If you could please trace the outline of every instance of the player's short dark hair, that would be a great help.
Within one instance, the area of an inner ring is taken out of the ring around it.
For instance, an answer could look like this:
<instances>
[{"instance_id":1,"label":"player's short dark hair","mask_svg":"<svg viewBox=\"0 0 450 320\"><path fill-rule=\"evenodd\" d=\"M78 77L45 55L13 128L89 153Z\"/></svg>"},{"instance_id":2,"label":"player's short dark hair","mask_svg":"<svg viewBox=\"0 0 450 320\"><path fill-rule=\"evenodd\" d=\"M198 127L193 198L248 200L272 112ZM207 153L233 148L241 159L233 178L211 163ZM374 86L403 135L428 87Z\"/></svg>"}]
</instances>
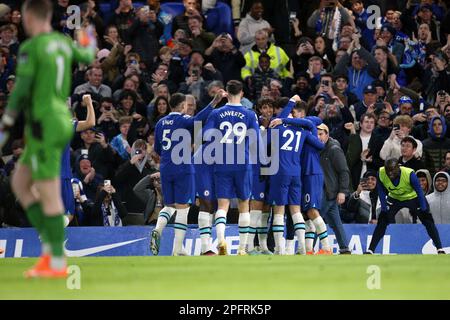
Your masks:
<instances>
[{"instance_id":1,"label":"player's short dark hair","mask_svg":"<svg viewBox=\"0 0 450 320\"><path fill-rule=\"evenodd\" d=\"M409 136L404 137L401 141L401 144L406 143L411 143L414 149L417 149L418 145L416 141L413 137Z\"/></svg>"},{"instance_id":2,"label":"player's short dark hair","mask_svg":"<svg viewBox=\"0 0 450 320\"><path fill-rule=\"evenodd\" d=\"M299 102L296 102L293 108L293 110L295 110L299 112L302 111L304 111L306 115L307 106L306 102L302 101L297 101Z\"/></svg>"},{"instance_id":3,"label":"player's short dark hair","mask_svg":"<svg viewBox=\"0 0 450 320\"><path fill-rule=\"evenodd\" d=\"M53 6L50 0L26 0L22 7L22 11L25 12L25 11L30 12L35 16L40 19L45 20L52 17L53 11Z\"/></svg>"},{"instance_id":4,"label":"player's short dark hair","mask_svg":"<svg viewBox=\"0 0 450 320\"><path fill-rule=\"evenodd\" d=\"M243 85L241 81L235 80L232 80L228 81L226 86L226 90L230 95L235 96L239 94L240 94L243 89Z\"/></svg>"},{"instance_id":5,"label":"player's short dark hair","mask_svg":"<svg viewBox=\"0 0 450 320\"><path fill-rule=\"evenodd\" d=\"M276 104L275 108L279 109L280 108L284 108L287 103L289 102L289 98L287 97L281 97L276 100Z\"/></svg>"},{"instance_id":6,"label":"player's short dark hair","mask_svg":"<svg viewBox=\"0 0 450 320\"><path fill-rule=\"evenodd\" d=\"M176 93L172 95L170 99L170 106L171 110L175 109L182 103L186 100L186 96L184 94L180 93Z\"/></svg>"}]
</instances>

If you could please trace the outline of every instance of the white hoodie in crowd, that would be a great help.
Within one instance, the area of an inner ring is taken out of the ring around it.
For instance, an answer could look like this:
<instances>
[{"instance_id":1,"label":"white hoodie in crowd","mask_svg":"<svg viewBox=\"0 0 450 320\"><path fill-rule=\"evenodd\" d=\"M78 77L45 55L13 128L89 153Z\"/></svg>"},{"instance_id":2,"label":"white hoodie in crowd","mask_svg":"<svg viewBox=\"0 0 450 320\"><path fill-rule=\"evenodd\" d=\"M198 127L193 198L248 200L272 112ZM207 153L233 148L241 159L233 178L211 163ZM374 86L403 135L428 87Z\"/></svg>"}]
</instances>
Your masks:
<instances>
[{"instance_id":1,"label":"white hoodie in crowd","mask_svg":"<svg viewBox=\"0 0 450 320\"><path fill-rule=\"evenodd\" d=\"M449 186L442 192L438 192L435 186L434 192L426 196L428 202L430 207L430 211L436 224L450 224L450 187ZM435 174L433 178L433 185L435 185L436 175L445 175L447 178L447 180L450 184L450 177L448 173L442 171Z\"/></svg>"}]
</instances>

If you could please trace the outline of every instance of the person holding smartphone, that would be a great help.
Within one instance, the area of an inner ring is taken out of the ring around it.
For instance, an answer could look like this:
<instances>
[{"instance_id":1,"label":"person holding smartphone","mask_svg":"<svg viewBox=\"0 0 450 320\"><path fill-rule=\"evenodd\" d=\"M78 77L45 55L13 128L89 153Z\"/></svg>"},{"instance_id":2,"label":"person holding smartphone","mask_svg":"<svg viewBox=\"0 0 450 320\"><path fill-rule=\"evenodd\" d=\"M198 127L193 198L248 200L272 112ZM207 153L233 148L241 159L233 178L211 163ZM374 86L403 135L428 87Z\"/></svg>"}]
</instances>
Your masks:
<instances>
[{"instance_id":1,"label":"person holding smartphone","mask_svg":"<svg viewBox=\"0 0 450 320\"><path fill-rule=\"evenodd\" d=\"M354 214L354 221L357 223L376 224L381 210L381 205L378 198L377 185L377 172L373 170L367 170L364 174L359 183L355 192L350 195L347 206L348 210Z\"/></svg>"},{"instance_id":2,"label":"person holding smartphone","mask_svg":"<svg viewBox=\"0 0 450 320\"><path fill-rule=\"evenodd\" d=\"M395 117L393 124L393 128L389 137L384 143L380 151L380 158L384 160L390 158L394 158L399 159L401 155L401 142L404 137L410 136L413 124L411 117L407 115L403 115ZM414 155L417 159L418 158L422 157L423 147L421 140L414 139L417 143L417 149Z\"/></svg>"}]
</instances>

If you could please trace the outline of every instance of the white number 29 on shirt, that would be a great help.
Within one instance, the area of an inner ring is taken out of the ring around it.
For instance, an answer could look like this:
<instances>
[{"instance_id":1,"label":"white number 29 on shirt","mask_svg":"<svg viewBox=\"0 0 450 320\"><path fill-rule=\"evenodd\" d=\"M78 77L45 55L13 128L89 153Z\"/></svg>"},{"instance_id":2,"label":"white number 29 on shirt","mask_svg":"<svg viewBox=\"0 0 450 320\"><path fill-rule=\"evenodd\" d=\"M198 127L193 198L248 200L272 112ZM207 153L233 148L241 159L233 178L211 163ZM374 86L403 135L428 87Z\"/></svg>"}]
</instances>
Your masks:
<instances>
[{"instance_id":1,"label":"white number 29 on shirt","mask_svg":"<svg viewBox=\"0 0 450 320\"><path fill-rule=\"evenodd\" d=\"M222 130L226 129L226 131L223 137L220 142L220 143L224 143L229 144L233 143L233 139L231 138L230 137L232 132L235 136L239 137L238 138L235 144L241 144L244 140L246 136L247 128L244 122L238 122L234 124L234 125L227 121L220 123L219 129Z\"/></svg>"}]
</instances>

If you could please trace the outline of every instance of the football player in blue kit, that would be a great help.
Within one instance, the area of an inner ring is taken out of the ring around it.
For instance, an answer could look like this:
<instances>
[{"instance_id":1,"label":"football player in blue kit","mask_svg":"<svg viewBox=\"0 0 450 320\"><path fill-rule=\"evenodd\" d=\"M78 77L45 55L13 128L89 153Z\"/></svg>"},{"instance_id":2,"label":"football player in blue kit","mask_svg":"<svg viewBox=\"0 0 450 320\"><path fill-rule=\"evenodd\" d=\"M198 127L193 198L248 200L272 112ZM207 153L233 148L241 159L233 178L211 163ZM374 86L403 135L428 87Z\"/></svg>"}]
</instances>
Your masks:
<instances>
[{"instance_id":1,"label":"football player in blue kit","mask_svg":"<svg viewBox=\"0 0 450 320\"><path fill-rule=\"evenodd\" d=\"M305 243L305 223L302 215L300 211L301 199L301 155L305 141L318 149L323 148L323 145L317 137L312 135L310 131L305 130L298 125L299 122L311 129L315 126L309 120L301 119L276 118L272 121L269 127L273 130L278 130L278 139L271 141L271 144L276 144L279 149L278 159L274 159L272 154L272 162L279 160L279 167L278 172L270 177L270 186L269 199L270 203L274 205L274 215L272 229L274 233L275 247L275 253L284 254L285 248L281 246L284 233L284 206L288 204L292 218L295 232L299 243L297 252L300 254L306 254ZM296 103L301 101L300 96L296 95L289 100L288 104L279 115L283 117L287 110L292 109ZM291 126L289 122L297 124Z\"/></svg>"},{"instance_id":2,"label":"football player in blue kit","mask_svg":"<svg viewBox=\"0 0 450 320\"><path fill-rule=\"evenodd\" d=\"M162 190L165 207L160 211L156 226L151 234L151 241L150 245L152 253L156 256L159 252L161 235L163 230L174 213L177 211L174 227L175 229L175 237L172 255L188 255L183 249L183 243L187 227L187 218L190 206L195 200L195 188L194 167L192 161L192 135L195 121L205 121L213 109L214 101L202 110L195 116L183 115L181 111L185 110L186 98L184 94L176 93L171 97L170 102L171 113L158 121L155 128L155 152L160 158L160 173Z\"/></svg>"}]
</instances>

